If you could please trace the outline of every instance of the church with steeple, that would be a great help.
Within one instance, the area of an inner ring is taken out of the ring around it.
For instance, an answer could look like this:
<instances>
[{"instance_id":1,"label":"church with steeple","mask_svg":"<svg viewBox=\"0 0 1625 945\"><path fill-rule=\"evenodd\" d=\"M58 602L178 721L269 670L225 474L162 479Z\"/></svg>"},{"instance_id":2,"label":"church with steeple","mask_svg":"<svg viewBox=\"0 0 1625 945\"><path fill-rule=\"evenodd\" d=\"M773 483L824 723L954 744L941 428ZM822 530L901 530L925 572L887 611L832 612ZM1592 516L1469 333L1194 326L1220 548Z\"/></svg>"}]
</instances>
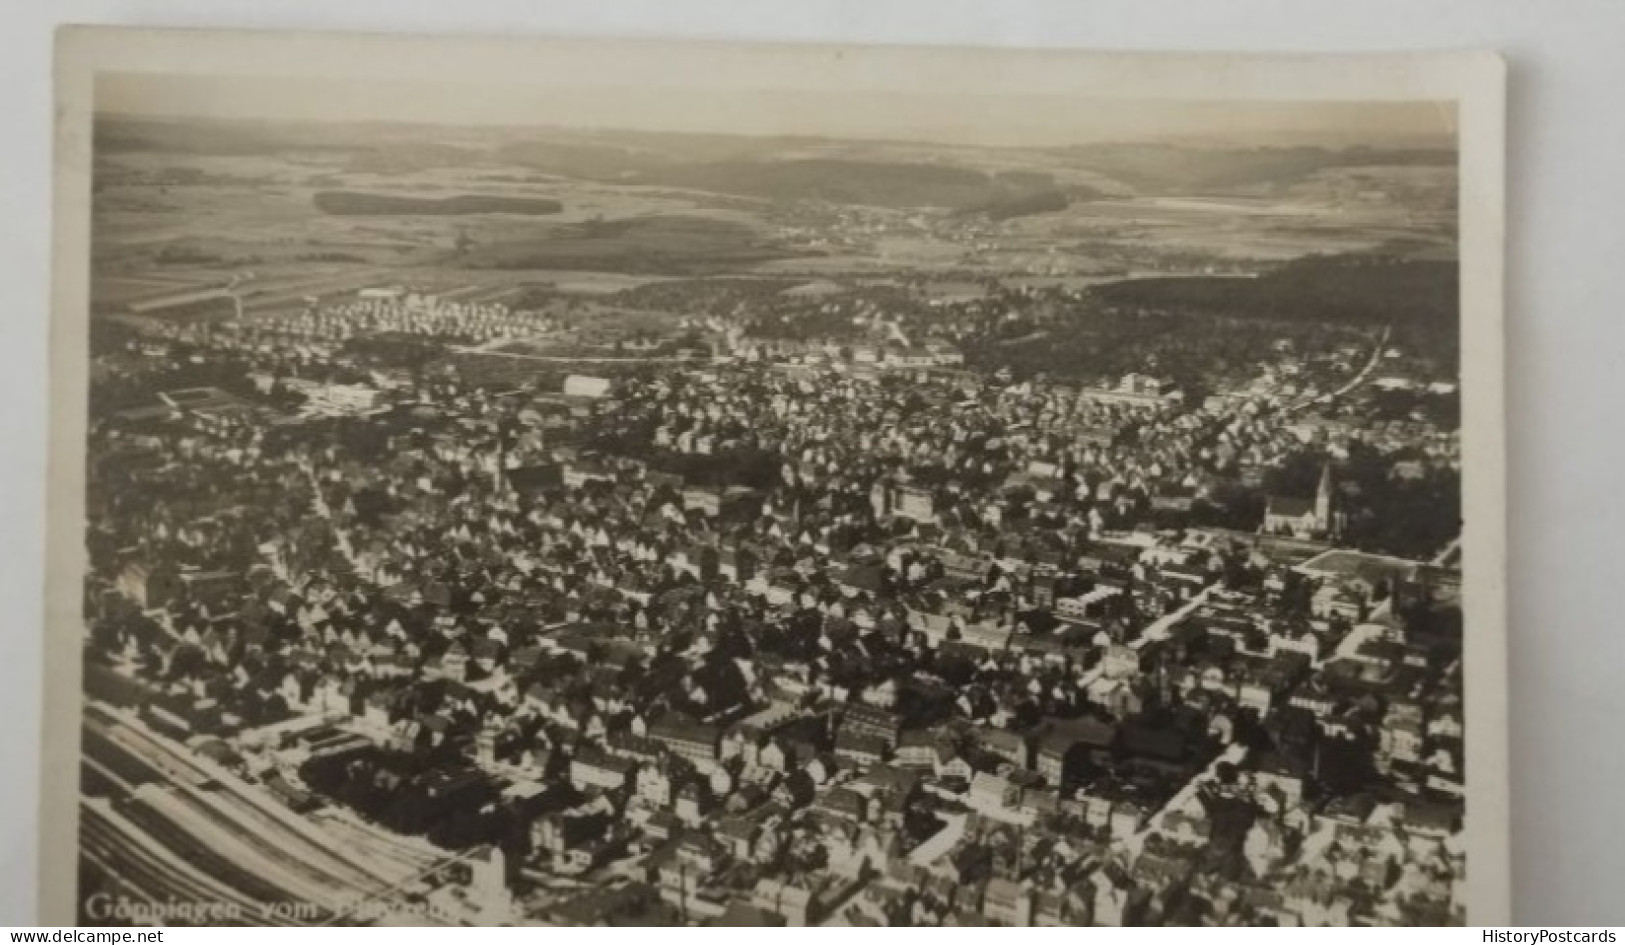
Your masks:
<instances>
[{"instance_id":1,"label":"church with steeple","mask_svg":"<svg viewBox=\"0 0 1625 945\"><path fill-rule=\"evenodd\" d=\"M1334 479L1330 462L1322 466L1315 497L1311 500L1286 496L1270 496L1267 501L1264 521L1261 531L1266 534L1291 536L1302 539L1335 539L1341 530L1342 513L1337 508Z\"/></svg>"}]
</instances>

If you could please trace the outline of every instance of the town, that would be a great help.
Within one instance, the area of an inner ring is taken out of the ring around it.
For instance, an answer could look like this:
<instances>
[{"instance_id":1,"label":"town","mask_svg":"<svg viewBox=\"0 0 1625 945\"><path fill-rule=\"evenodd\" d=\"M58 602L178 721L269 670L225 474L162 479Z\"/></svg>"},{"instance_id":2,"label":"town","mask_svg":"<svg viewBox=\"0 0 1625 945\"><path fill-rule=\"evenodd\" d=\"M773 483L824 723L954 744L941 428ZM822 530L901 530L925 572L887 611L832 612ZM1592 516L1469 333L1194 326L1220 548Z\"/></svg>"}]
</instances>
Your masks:
<instances>
[{"instance_id":1,"label":"town","mask_svg":"<svg viewBox=\"0 0 1625 945\"><path fill-rule=\"evenodd\" d=\"M538 925L1414 925L1464 922L1459 413L1450 362L1414 329L1282 319L1241 323L1071 285L979 285L955 296L932 284L748 278L656 280L585 301L387 282L349 286L244 312L242 285L130 306L92 325L85 615L87 887L157 903L201 895L319 922L413 920Z\"/></svg>"}]
</instances>

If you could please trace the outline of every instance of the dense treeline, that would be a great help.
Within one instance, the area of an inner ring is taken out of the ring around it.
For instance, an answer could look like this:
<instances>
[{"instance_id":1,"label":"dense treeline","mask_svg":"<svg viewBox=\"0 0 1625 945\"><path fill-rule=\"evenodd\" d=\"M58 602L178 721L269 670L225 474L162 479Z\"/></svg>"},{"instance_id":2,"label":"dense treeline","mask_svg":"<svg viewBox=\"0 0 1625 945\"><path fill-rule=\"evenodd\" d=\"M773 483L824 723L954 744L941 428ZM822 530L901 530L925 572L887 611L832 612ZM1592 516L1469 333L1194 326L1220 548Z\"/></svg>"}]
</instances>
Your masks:
<instances>
[{"instance_id":1,"label":"dense treeline","mask_svg":"<svg viewBox=\"0 0 1625 945\"><path fill-rule=\"evenodd\" d=\"M554 199L487 195L459 195L446 197L426 198L347 191L320 191L313 196L314 205L322 212L335 215L404 215L408 214L447 215L498 214L545 215L559 213L563 208L562 203Z\"/></svg>"},{"instance_id":2,"label":"dense treeline","mask_svg":"<svg viewBox=\"0 0 1625 945\"><path fill-rule=\"evenodd\" d=\"M1003 191L986 173L961 167L920 163L810 158L774 161L738 160L697 163L659 169L647 176L651 183L780 200L811 200L890 207L936 206L961 208L980 204Z\"/></svg>"},{"instance_id":3,"label":"dense treeline","mask_svg":"<svg viewBox=\"0 0 1625 945\"><path fill-rule=\"evenodd\" d=\"M1073 148L1070 154L1084 166L1147 192L1219 193L1259 186L1292 183L1326 170L1380 167L1450 167L1458 158L1453 148L1421 148L1399 149L1359 147L1332 149L1318 147L1204 148L1167 144L1127 143L1100 143Z\"/></svg>"},{"instance_id":4,"label":"dense treeline","mask_svg":"<svg viewBox=\"0 0 1625 945\"><path fill-rule=\"evenodd\" d=\"M1321 350L1344 339L1368 344L1365 334L1334 326L1310 323L1287 325L1153 309L1114 312L1086 303L1069 303L1052 316L1007 319L988 326L987 334L963 343L967 366L988 372L1008 368L1017 380L1039 376L1089 383L1113 383L1127 373L1150 369L1174 382L1194 405L1212 391L1227 389L1256 376L1259 354L1283 339L1303 351Z\"/></svg>"},{"instance_id":5,"label":"dense treeline","mask_svg":"<svg viewBox=\"0 0 1625 945\"><path fill-rule=\"evenodd\" d=\"M1065 210L1071 202L1071 197L1066 193L1053 187L1042 187L1035 189L1022 191L1007 195L1001 195L971 208L965 212L986 214L991 220L1000 221L1027 215ZM1097 192L1085 190L1087 196L1098 196Z\"/></svg>"},{"instance_id":6,"label":"dense treeline","mask_svg":"<svg viewBox=\"0 0 1625 945\"><path fill-rule=\"evenodd\" d=\"M1128 280L1094 286L1093 298L1108 308L1124 311L1152 311L1214 316L1219 318L1361 327L1392 326L1395 339L1417 347L1451 367L1459 360L1460 301L1458 264L1454 261L1412 260L1353 255L1330 257L1309 255L1256 278L1224 277L1156 278Z\"/></svg>"},{"instance_id":7,"label":"dense treeline","mask_svg":"<svg viewBox=\"0 0 1625 945\"><path fill-rule=\"evenodd\" d=\"M1346 545L1363 550L1415 559L1429 559L1459 534L1462 526L1461 473L1445 465L1429 465L1412 478L1393 475L1393 458L1362 442L1351 442L1347 458L1333 463L1338 489L1337 505L1344 518L1341 538ZM1310 499L1315 493L1321 469L1331 458L1317 451L1305 451L1292 456L1266 476L1264 493Z\"/></svg>"},{"instance_id":8,"label":"dense treeline","mask_svg":"<svg viewBox=\"0 0 1625 945\"><path fill-rule=\"evenodd\" d=\"M1456 326L1459 307L1458 265L1453 261L1407 260L1351 256L1307 256L1257 278L1225 277L1152 278L1102 284L1092 291L1102 303L1116 306L1188 311L1227 317L1351 324L1413 324L1421 327Z\"/></svg>"}]
</instances>

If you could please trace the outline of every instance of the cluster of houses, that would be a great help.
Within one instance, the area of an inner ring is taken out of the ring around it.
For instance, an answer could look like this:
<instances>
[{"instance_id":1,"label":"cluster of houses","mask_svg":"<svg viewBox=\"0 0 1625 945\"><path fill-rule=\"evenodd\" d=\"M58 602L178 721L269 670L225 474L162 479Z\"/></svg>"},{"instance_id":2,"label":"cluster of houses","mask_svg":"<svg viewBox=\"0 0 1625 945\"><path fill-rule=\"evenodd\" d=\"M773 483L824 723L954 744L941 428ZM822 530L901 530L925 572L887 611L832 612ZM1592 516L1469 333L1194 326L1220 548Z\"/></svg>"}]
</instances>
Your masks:
<instances>
[{"instance_id":1,"label":"cluster of houses","mask_svg":"<svg viewBox=\"0 0 1625 945\"><path fill-rule=\"evenodd\" d=\"M1456 916L1461 768L1459 633L1411 606L1430 591L1298 568L1302 555L1245 532L1136 527L1150 509L1185 510L1213 479L1277 462L1292 434L1266 412L1181 413L1154 379L1131 378L1111 397L1054 386L968 385L961 379L891 381L736 363L704 372L655 372L610 389L494 393L438 379L411 388L411 399L362 419L374 437L316 419L268 428L251 412L208 424L181 407L134 430L114 421L92 429L88 677L144 707L155 726L183 740L222 737L248 745L256 732L294 718L320 719L325 736L256 756L292 788L312 752L380 751L435 759L437 776L497 785L526 820L530 865L545 872L642 884L677 919L730 924L1390 923ZM544 907L581 922L622 900L565 898ZM1313 508L1304 538L1327 537L1336 510ZM371 298L356 304L377 318L406 301Z\"/></svg>"}]
</instances>

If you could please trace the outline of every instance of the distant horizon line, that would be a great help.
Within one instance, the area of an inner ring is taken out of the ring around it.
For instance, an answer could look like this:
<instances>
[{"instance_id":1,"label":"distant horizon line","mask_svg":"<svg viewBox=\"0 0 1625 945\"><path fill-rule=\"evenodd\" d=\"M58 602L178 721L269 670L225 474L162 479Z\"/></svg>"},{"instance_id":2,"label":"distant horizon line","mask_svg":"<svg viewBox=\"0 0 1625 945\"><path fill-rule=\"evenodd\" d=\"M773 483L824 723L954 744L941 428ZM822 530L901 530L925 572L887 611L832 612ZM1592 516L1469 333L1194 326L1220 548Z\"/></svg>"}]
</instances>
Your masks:
<instances>
[{"instance_id":1,"label":"distant horizon line","mask_svg":"<svg viewBox=\"0 0 1625 945\"><path fill-rule=\"evenodd\" d=\"M1216 142L1227 146L1386 147L1456 147L1460 129L1453 100L1206 99L1166 93L1127 97L1098 94L1095 89L1015 91L1001 89L948 91L938 88L823 88L809 76L788 87L735 77L703 87L639 84L636 72L585 81L577 74L545 84L450 76L442 81L306 74L280 77L113 71L97 74L92 112L99 117L228 123L283 123L300 126L437 127L475 133L482 129L516 129L704 137L849 141L1000 150L1050 150L1108 143ZM658 64L633 64L648 72Z\"/></svg>"},{"instance_id":2,"label":"distant horizon line","mask_svg":"<svg viewBox=\"0 0 1625 945\"><path fill-rule=\"evenodd\" d=\"M1333 152L1385 152L1414 151L1459 154L1459 139L1448 134L1419 132L1395 134L1389 141L1363 142L1334 141L1335 132L1281 131L1277 142L1248 142L1243 134L1230 139L1211 132L1170 133L1137 137L1085 139L1069 143L986 143L925 138L759 130L704 130L550 123L527 124L510 122L456 122L394 118L346 119L333 116L270 116L224 115L109 109L93 111L93 122L108 120L136 122L286 126L313 126L325 129L341 128L434 129L473 133L516 132L591 135L641 135L678 138L723 138L932 147L978 151L1064 151L1095 147L1150 146L1261 151L1315 150Z\"/></svg>"}]
</instances>

